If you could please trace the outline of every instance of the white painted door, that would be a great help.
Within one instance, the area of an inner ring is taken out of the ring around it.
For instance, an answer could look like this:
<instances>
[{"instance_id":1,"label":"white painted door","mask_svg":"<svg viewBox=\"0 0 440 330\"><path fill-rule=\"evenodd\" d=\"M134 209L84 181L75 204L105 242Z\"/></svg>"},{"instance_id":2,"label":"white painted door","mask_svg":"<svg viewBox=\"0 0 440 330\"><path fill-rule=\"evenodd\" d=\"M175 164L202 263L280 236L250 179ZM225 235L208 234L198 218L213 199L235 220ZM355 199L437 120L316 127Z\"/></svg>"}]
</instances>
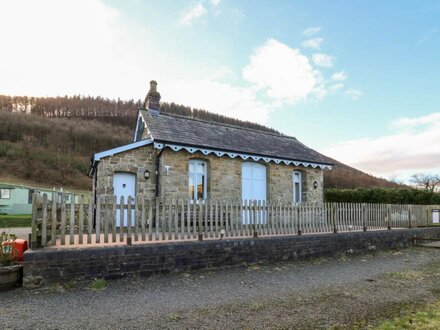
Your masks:
<instances>
[{"instance_id":1,"label":"white painted door","mask_svg":"<svg viewBox=\"0 0 440 330\"><path fill-rule=\"evenodd\" d=\"M131 173L116 172L113 177L113 181L114 193L117 198L118 206L120 202L121 196L124 196L124 202L126 206L128 201L129 196L132 200L133 205L136 197L136 175ZM116 223L117 227L121 227L121 215L118 207L116 214ZM127 226L127 210L124 210L123 216L124 216L123 222L122 226ZM131 218L132 225L134 225L134 210L132 210Z\"/></svg>"},{"instance_id":2,"label":"white painted door","mask_svg":"<svg viewBox=\"0 0 440 330\"><path fill-rule=\"evenodd\" d=\"M257 163L252 163L243 163L242 168L242 199L250 201L266 201L266 168L264 165ZM251 219L251 214L248 214L247 218L248 220L246 222L246 213L243 213L243 223L246 224L253 223L253 219ZM260 216L260 223L265 223L265 214L261 213Z\"/></svg>"}]
</instances>

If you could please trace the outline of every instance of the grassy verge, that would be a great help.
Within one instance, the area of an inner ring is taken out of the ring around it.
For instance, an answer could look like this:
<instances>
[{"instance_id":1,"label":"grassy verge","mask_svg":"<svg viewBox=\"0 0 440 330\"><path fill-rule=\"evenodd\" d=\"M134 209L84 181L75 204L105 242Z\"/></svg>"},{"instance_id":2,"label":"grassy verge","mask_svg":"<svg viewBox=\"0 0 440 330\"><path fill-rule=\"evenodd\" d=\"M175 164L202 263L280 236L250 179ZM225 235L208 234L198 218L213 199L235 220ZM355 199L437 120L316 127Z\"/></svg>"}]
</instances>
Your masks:
<instances>
[{"instance_id":1,"label":"grassy verge","mask_svg":"<svg viewBox=\"0 0 440 330\"><path fill-rule=\"evenodd\" d=\"M421 309L417 310L409 310L405 311L402 315L392 320L389 320L384 322L375 328L377 330L405 329L440 329L440 301L433 304L430 304Z\"/></svg>"},{"instance_id":2,"label":"grassy verge","mask_svg":"<svg viewBox=\"0 0 440 330\"><path fill-rule=\"evenodd\" d=\"M22 227L30 227L31 225L31 215L0 215L0 228Z\"/></svg>"}]
</instances>

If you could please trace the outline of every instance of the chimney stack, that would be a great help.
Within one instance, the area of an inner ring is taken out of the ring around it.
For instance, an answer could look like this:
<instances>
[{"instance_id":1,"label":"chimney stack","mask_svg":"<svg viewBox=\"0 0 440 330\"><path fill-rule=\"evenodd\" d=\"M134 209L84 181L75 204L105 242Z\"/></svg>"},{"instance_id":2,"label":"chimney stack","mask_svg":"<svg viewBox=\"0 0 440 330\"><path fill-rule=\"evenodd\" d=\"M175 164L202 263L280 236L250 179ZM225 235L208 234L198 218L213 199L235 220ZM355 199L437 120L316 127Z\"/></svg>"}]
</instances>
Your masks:
<instances>
[{"instance_id":1,"label":"chimney stack","mask_svg":"<svg viewBox=\"0 0 440 330\"><path fill-rule=\"evenodd\" d=\"M157 83L155 80L151 80L153 81L150 81L150 89L146 96L144 101L143 108L147 110L153 115L158 115L160 112L160 101L161 97L160 93L157 92Z\"/></svg>"}]
</instances>

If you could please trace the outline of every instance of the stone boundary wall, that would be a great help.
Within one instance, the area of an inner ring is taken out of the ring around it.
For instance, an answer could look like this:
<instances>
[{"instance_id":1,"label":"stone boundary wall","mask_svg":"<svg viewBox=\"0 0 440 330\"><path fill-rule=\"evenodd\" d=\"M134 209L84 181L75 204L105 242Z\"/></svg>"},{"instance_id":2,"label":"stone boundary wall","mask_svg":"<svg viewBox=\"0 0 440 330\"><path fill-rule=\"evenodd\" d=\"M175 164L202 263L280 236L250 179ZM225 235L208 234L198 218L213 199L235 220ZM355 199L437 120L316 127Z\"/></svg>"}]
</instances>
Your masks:
<instances>
[{"instance_id":1,"label":"stone boundary wall","mask_svg":"<svg viewBox=\"0 0 440 330\"><path fill-rule=\"evenodd\" d=\"M28 250L24 256L24 285L30 287L34 285L48 284L75 279L88 279L99 277L110 279L119 278L130 274L149 275L157 273L176 272L207 268L214 268L228 266L238 266L251 263L262 263L286 260L302 260L320 257L331 257L346 253L355 254L370 253L374 251L411 247L413 236L422 237L440 238L440 228L419 228L378 231L292 236L215 240L196 242L157 243L141 245L66 249L50 249Z\"/></svg>"}]
</instances>

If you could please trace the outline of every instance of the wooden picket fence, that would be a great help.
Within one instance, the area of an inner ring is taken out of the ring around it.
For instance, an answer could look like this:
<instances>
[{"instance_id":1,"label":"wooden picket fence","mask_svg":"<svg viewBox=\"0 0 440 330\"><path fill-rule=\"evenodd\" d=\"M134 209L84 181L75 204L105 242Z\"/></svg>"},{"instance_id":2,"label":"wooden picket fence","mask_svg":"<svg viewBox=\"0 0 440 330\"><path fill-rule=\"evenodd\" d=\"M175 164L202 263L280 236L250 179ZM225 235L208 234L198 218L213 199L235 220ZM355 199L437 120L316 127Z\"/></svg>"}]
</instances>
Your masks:
<instances>
[{"instance_id":1,"label":"wooden picket fence","mask_svg":"<svg viewBox=\"0 0 440 330\"><path fill-rule=\"evenodd\" d=\"M31 244L34 248L49 246L71 246L132 244L138 242L161 242L250 237L331 233L351 231L381 230L395 228L425 227L433 225L431 212L440 206L343 203L306 203L294 204L281 201L213 200L200 201L187 199L148 199L140 197L116 200L116 197L100 197L94 202L91 194L86 204L83 196L79 196L79 202L66 203L65 195L55 193L51 196L34 194L33 204Z\"/></svg>"}]
</instances>

